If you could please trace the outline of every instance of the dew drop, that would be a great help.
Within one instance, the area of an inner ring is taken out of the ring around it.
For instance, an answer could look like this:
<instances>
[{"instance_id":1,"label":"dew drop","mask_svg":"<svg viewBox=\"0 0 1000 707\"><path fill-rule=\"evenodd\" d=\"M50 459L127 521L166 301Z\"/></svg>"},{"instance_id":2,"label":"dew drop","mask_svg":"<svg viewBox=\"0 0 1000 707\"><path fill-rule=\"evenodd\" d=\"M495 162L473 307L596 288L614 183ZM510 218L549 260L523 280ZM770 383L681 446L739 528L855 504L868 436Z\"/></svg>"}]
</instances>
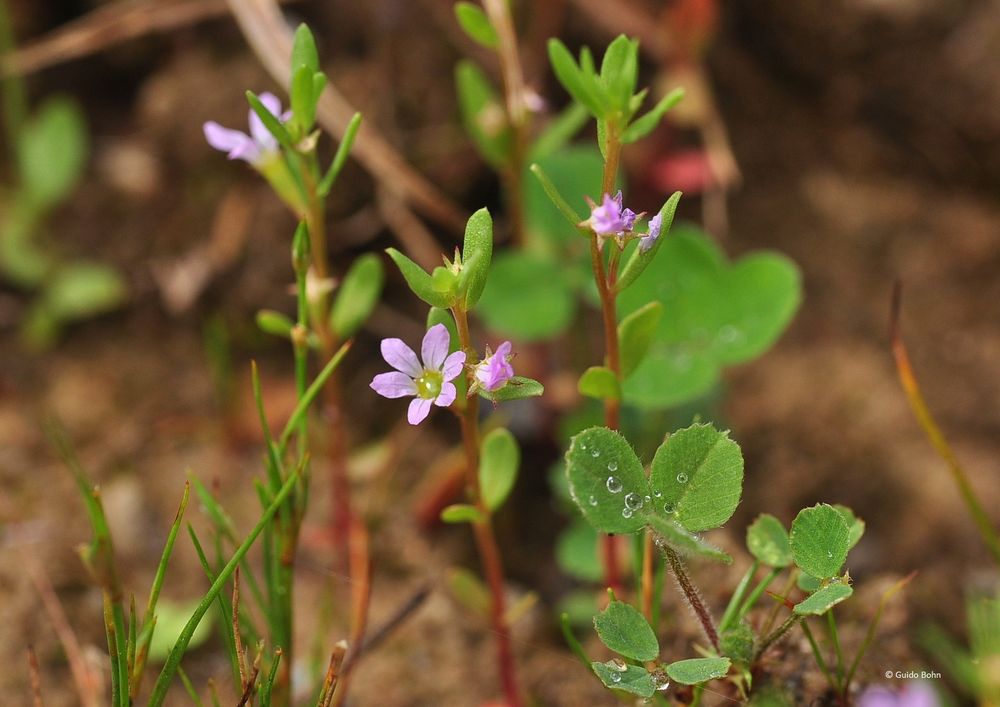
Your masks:
<instances>
[{"instance_id":1,"label":"dew drop","mask_svg":"<svg viewBox=\"0 0 1000 707\"><path fill-rule=\"evenodd\" d=\"M632 517L634 512L633 510L627 507L625 507L622 511L622 516L627 519Z\"/></svg>"},{"instance_id":2,"label":"dew drop","mask_svg":"<svg viewBox=\"0 0 1000 707\"><path fill-rule=\"evenodd\" d=\"M616 461L611 461L610 463L609 461L607 468L609 472L614 472L618 469L618 465Z\"/></svg>"},{"instance_id":3,"label":"dew drop","mask_svg":"<svg viewBox=\"0 0 1000 707\"><path fill-rule=\"evenodd\" d=\"M720 342L728 344L735 343L745 338L743 332L738 328L732 325L724 325L719 331L717 337Z\"/></svg>"},{"instance_id":4,"label":"dew drop","mask_svg":"<svg viewBox=\"0 0 1000 707\"><path fill-rule=\"evenodd\" d=\"M622 491L623 486L621 480L614 476L609 476L606 481L606 487L610 493L616 494Z\"/></svg>"},{"instance_id":5,"label":"dew drop","mask_svg":"<svg viewBox=\"0 0 1000 707\"><path fill-rule=\"evenodd\" d=\"M665 513L670 514L674 513L675 509L674 503L666 502L663 507Z\"/></svg>"},{"instance_id":6,"label":"dew drop","mask_svg":"<svg viewBox=\"0 0 1000 707\"><path fill-rule=\"evenodd\" d=\"M645 495L644 497L644 501L645 503L649 503L651 500L651 496L649 495Z\"/></svg>"},{"instance_id":7,"label":"dew drop","mask_svg":"<svg viewBox=\"0 0 1000 707\"><path fill-rule=\"evenodd\" d=\"M600 451L596 448L591 450L591 457L596 458L600 456Z\"/></svg>"},{"instance_id":8,"label":"dew drop","mask_svg":"<svg viewBox=\"0 0 1000 707\"><path fill-rule=\"evenodd\" d=\"M643 499L637 493L630 493L625 496L624 501L627 508L631 511L635 511L641 509L643 505Z\"/></svg>"},{"instance_id":9,"label":"dew drop","mask_svg":"<svg viewBox=\"0 0 1000 707\"><path fill-rule=\"evenodd\" d=\"M654 498L659 499L662 497L662 492L660 491L654 491L653 496Z\"/></svg>"},{"instance_id":10,"label":"dew drop","mask_svg":"<svg viewBox=\"0 0 1000 707\"><path fill-rule=\"evenodd\" d=\"M832 551L828 551L827 553L827 557L830 559L834 558L833 557Z\"/></svg>"},{"instance_id":11,"label":"dew drop","mask_svg":"<svg viewBox=\"0 0 1000 707\"><path fill-rule=\"evenodd\" d=\"M598 502L595 496L591 495L589 498L589 505L592 506L597 506Z\"/></svg>"},{"instance_id":12,"label":"dew drop","mask_svg":"<svg viewBox=\"0 0 1000 707\"><path fill-rule=\"evenodd\" d=\"M620 682L622 678L620 673L616 672L612 673L611 673L610 677L612 682L616 683Z\"/></svg>"},{"instance_id":13,"label":"dew drop","mask_svg":"<svg viewBox=\"0 0 1000 707\"><path fill-rule=\"evenodd\" d=\"M580 444L580 448L582 451L586 451L587 450L587 446L585 443L581 442Z\"/></svg>"},{"instance_id":14,"label":"dew drop","mask_svg":"<svg viewBox=\"0 0 1000 707\"><path fill-rule=\"evenodd\" d=\"M687 474L683 472L676 475L676 481L681 484L685 484L688 482L689 478Z\"/></svg>"}]
</instances>

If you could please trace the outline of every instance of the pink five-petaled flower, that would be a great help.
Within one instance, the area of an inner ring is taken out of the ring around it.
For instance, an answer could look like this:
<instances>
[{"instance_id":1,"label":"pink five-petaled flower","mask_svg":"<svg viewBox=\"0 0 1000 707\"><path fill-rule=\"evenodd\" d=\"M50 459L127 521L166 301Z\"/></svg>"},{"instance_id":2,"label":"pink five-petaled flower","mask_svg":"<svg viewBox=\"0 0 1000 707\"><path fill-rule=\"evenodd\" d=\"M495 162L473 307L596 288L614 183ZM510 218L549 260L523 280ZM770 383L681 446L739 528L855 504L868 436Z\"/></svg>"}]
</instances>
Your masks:
<instances>
[{"instance_id":1,"label":"pink five-petaled flower","mask_svg":"<svg viewBox=\"0 0 1000 707\"><path fill-rule=\"evenodd\" d=\"M479 387L488 392L494 392L506 385L515 374L510 363L512 346L510 341L504 341L492 355L487 348L487 357L475 366L474 374Z\"/></svg>"},{"instance_id":2,"label":"pink five-petaled flower","mask_svg":"<svg viewBox=\"0 0 1000 707\"><path fill-rule=\"evenodd\" d=\"M895 692L883 686L872 686L865 690L858 700L858 707L938 707L939 703L936 692L928 683L919 681L908 684L900 692Z\"/></svg>"},{"instance_id":3,"label":"pink five-petaled flower","mask_svg":"<svg viewBox=\"0 0 1000 707\"><path fill-rule=\"evenodd\" d=\"M213 148L228 153L228 159L241 159L255 166L277 152L278 144L276 139L265 126L252 107L249 111L249 134L222 126L214 121L204 122L203 129L206 140ZM280 99L273 94L267 92L260 94L259 98L264 107L282 123L287 122L291 117L291 111L282 112Z\"/></svg>"},{"instance_id":4,"label":"pink five-petaled flower","mask_svg":"<svg viewBox=\"0 0 1000 707\"><path fill-rule=\"evenodd\" d=\"M606 236L619 235L632 230L637 215L633 210L622 207L622 194L620 190L613 199L608 193L604 194L600 205L593 206L589 223L592 230L599 236Z\"/></svg>"},{"instance_id":5,"label":"pink five-petaled flower","mask_svg":"<svg viewBox=\"0 0 1000 707\"><path fill-rule=\"evenodd\" d=\"M455 400L457 393L456 387L451 381L462 373L466 357L465 352L459 351L449 354L450 335L444 324L436 324L428 330L423 339L421 349L422 365L413 350L397 337L381 340L381 351L384 359L395 371L376 375L369 386L379 394L387 398L416 397L409 405L407 418L410 425L417 425L428 416L432 403L440 407L447 407Z\"/></svg>"},{"instance_id":6,"label":"pink five-petaled flower","mask_svg":"<svg viewBox=\"0 0 1000 707\"><path fill-rule=\"evenodd\" d=\"M649 220L647 233L640 238L639 245L640 252L644 253L651 249L656 242L660 235L662 218L660 213L656 213L658 214Z\"/></svg>"}]
</instances>

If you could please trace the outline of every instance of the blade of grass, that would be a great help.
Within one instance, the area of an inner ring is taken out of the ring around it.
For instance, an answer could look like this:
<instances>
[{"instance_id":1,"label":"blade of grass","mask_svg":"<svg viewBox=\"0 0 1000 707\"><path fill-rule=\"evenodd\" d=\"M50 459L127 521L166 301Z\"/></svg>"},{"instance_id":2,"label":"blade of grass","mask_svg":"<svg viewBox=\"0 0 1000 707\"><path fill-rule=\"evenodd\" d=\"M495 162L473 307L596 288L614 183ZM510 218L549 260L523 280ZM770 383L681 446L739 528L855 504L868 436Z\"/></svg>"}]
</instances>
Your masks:
<instances>
[{"instance_id":1,"label":"blade of grass","mask_svg":"<svg viewBox=\"0 0 1000 707\"><path fill-rule=\"evenodd\" d=\"M739 616L738 612L745 593L750 582L756 573L760 565L759 561L754 560L746 572L737 586L726 608L719 625L719 629L720 633L724 633Z\"/></svg>"},{"instance_id":2,"label":"blade of grass","mask_svg":"<svg viewBox=\"0 0 1000 707\"><path fill-rule=\"evenodd\" d=\"M226 643L227 651L233 676L233 680L237 690L242 690L242 683L236 654L235 641L229 621L231 610L226 599L225 594L220 591L217 598L223 636ZM188 523L188 531L203 569L210 583L214 584L216 577L212 569L199 539L192 525Z\"/></svg>"},{"instance_id":3,"label":"blade of grass","mask_svg":"<svg viewBox=\"0 0 1000 707\"><path fill-rule=\"evenodd\" d=\"M352 342L348 341L342 345L314 380L296 406L291 416L285 426L279 440L278 449L279 458L284 456L289 439L333 372L338 366L350 349Z\"/></svg>"},{"instance_id":4,"label":"blade of grass","mask_svg":"<svg viewBox=\"0 0 1000 707\"><path fill-rule=\"evenodd\" d=\"M199 604L171 651L155 685L148 703L150 707L160 707L165 699L169 685L194 632L202 618L221 591L224 585L263 529L269 523L279 507L292 491L298 479L297 474L292 474L278 492L273 502L264 512L261 518L221 572Z\"/></svg>"},{"instance_id":5,"label":"blade of grass","mask_svg":"<svg viewBox=\"0 0 1000 707\"><path fill-rule=\"evenodd\" d=\"M194 687L183 668L178 667L178 675L189 697L196 707L203 707L203 704Z\"/></svg>"},{"instance_id":6,"label":"blade of grass","mask_svg":"<svg viewBox=\"0 0 1000 707\"><path fill-rule=\"evenodd\" d=\"M849 691L850 684L862 658L873 642L877 628L886 605L891 598L908 584L918 573L914 571L896 583L882 594L878 607L870 623L864 639L844 679L844 694Z\"/></svg>"},{"instance_id":7,"label":"blade of grass","mask_svg":"<svg viewBox=\"0 0 1000 707\"><path fill-rule=\"evenodd\" d=\"M346 163L350 151L362 122L362 117L361 113L355 113L348 124L329 168L318 186L319 195L324 197L328 194Z\"/></svg>"}]
</instances>

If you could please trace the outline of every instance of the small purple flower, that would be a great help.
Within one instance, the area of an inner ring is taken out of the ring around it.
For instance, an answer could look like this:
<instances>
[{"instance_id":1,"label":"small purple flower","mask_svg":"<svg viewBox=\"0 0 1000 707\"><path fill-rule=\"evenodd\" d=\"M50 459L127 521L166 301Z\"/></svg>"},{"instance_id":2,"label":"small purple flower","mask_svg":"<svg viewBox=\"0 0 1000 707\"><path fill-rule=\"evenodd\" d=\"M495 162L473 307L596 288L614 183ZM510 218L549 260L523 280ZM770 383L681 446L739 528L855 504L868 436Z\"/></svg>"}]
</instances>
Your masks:
<instances>
[{"instance_id":1,"label":"small purple flower","mask_svg":"<svg viewBox=\"0 0 1000 707\"><path fill-rule=\"evenodd\" d=\"M511 342L505 340L492 355L487 348L487 356L475 368L474 374L479 386L487 392L494 392L505 386L514 375L513 369L510 363L512 356L511 352L512 348Z\"/></svg>"},{"instance_id":2,"label":"small purple flower","mask_svg":"<svg viewBox=\"0 0 1000 707\"><path fill-rule=\"evenodd\" d=\"M248 117L249 127L249 134L222 126L214 121L204 122L203 129L206 140L213 148L228 153L228 159L241 159L255 166L278 151L278 143L274 136L270 133L254 110L250 108ZM266 109L283 123L291 119L291 111L282 112L280 99L273 94L266 92L259 95L259 99Z\"/></svg>"},{"instance_id":3,"label":"small purple flower","mask_svg":"<svg viewBox=\"0 0 1000 707\"><path fill-rule=\"evenodd\" d=\"M620 190L614 198L605 192L601 205L593 207L589 221L590 226L598 236L604 236L617 235L632 230L637 214L630 209L622 207L622 193Z\"/></svg>"},{"instance_id":4,"label":"small purple flower","mask_svg":"<svg viewBox=\"0 0 1000 707\"><path fill-rule=\"evenodd\" d=\"M651 249L656 242L660 235L661 225L661 213L656 213L658 214L649 220L648 227L648 232L640 238L639 247L640 251L644 253Z\"/></svg>"},{"instance_id":5,"label":"small purple flower","mask_svg":"<svg viewBox=\"0 0 1000 707\"><path fill-rule=\"evenodd\" d=\"M437 324L429 329L423 339L421 349L422 364L413 350L397 337L381 340L381 351L384 359L395 371L376 375L369 386L379 394L387 398L414 397L409 406L407 418L410 425L417 425L428 416L432 403L440 407L448 407L455 400L457 393L456 387L451 381L462 373L467 354L459 350L449 355L450 335L444 324Z\"/></svg>"},{"instance_id":6,"label":"small purple flower","mask_svg":"<svg viewBox=\"0 0 1000 707\"><path fill-rule=\"evenodd\" d=\"M880 685L867 688L858 700L858 707L938 707L939 703L936 693L928 683L918 681L907 684L898 693Z\"/></svg>"}]
</instances>

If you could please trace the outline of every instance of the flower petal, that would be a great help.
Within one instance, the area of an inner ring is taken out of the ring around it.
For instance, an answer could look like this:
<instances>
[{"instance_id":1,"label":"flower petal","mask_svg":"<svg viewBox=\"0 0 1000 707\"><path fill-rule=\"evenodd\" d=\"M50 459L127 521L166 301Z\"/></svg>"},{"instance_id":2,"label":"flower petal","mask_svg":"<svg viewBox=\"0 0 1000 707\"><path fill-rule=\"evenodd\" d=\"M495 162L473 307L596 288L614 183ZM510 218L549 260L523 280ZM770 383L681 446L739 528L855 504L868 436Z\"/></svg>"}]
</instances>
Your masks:
<instances>
[{"instance_id":1,"label":"flower petal","mask_svg":"<svg viewBox=\"0 0 1000 707\"><path fill-rule=\"evenodd\" d=\"M449 382L442 383L442 385L440 393L434 401L434 404L440 407L447 407L453 403L457 395L457 390L455 385Z\"/></svg>"},{"instance_id":2,"label":"flower petal","mask_svg":"<svg viewBox=\"0 0 1000 707\"><path fill-rule=\"evenodd\" d=\"M507 360L510 356L512 351L512 343L509 341L505 341L499 345L496 350L496 355L500 356L503 360Z\"/></svg>"},{"instance_id":3,"label":"flower petal","mask_svg":"<svg viewBox=\"0 0 1000 707\"><path fill-rule=\"evenodd\" d=\"M430 412L432 402L430 399L416 398L409 404L407 417L408 421L411 425L416 425L423 421Z\"/></svg>"},{"instance_id":4,"label":"flower petal","mask_svg":"<svg viewBox=\"0 0 1000 707\"><path fill-rule=\"evenodd\" d=\"M259 155L259 151L256 145L249 135L237 130L226 128L213 121L208 121L203 126L204 135L209 145L215 149L227 152L229 159L242 159L249 162L255 161Z\"/></svg>"},{"instance_id":5,"label":"flower petal","mask_svg":"<svg viewBox=\"0 0 1000 707\"><path fill-rule=\"evenodd\" d=\"M441 370L449 351L450 343L450 334L444 324L436 324L428 330L423 339L421 354L425 369L437 371Z\"/></svg>"},{"instance_id":6,"label":"flower petal","mask_svg":"<svg viewBox=\"0 0 1000 707\"><path fill-rule=\"evenodd\" d=\"M417 394L416 386L413 380L407 374L396 371L376 375L369 386L380 395L387 398L398 398Z\"/></svg>"},{"instance_id":7,"label":"flower petal","mask_svg":"<svg viewBox=\"0 0 1000 707\"><path fill-rule=\"evenodd\" d=\"M389 365L414 379L420 377L423 373L423 368L412 349L399 338L389 338L381 340L381 352L384 359Z\"/></svg>"},{"instance_id":8,"label":"flower petal","mask_svg":"<svg viewBox=\"0 0 1000 707\"><path fill-rule=\"evenodd\" d=\"M449 381L457 377L463 370L466 359L466 353L463 351L456 351L449 355L444 361L441 370L445 381Z\"/></svg>"}]
</instances>

